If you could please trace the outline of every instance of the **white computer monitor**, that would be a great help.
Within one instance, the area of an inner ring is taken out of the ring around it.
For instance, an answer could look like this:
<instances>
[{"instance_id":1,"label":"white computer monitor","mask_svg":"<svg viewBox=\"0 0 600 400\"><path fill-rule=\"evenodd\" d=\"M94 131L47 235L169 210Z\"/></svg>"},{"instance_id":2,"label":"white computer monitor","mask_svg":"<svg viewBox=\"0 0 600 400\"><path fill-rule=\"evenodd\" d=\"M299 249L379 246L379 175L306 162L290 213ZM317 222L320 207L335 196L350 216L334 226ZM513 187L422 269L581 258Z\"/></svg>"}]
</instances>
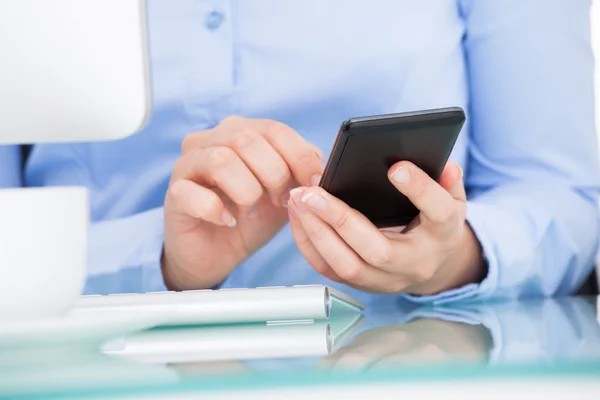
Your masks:
<instances>
[{"instance_id":1,"label":"white computer monitor","mask_svg":"<svg viewBox=\"0 0 600 400\"><path fill-rule=\"evenodd\" d=\"M596 128L598 148L600 152L600 1L597 0L592 3L591 22L592 20L592 42L594 50L596 64L595 77L596 109ZM598 284L600 287L600 253L597 258L596 269L596 275L598 280ZM600 308L599 310L599 317L600 315ZM600 298L599 303L600 305Z\"/></svg>"},{"instance_id":2,"label":"white computer monitor","mask_svg":"<svg viewBox=\"0 0 600 400\"><path fill-rule=\"evenodd\" d=\"M0 144L91 141L119 139L137 132L148 120L151 110L150 81L147 39L145 0L0 0Z\"/></svg>"}]
</instances>

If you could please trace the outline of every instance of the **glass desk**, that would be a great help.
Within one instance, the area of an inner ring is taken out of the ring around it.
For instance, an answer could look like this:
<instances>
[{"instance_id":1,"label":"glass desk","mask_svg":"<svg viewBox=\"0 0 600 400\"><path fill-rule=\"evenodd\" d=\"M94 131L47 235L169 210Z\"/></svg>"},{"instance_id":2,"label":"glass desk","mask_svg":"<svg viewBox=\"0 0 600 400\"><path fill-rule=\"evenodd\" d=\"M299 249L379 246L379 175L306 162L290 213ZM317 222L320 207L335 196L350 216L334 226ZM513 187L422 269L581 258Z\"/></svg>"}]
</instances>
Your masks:
<instances>
[{"instance_id":1,"label":"glass desk","mask_svg":"<svg viewBox=\"0 0 600 400\"><path fill-rule=\"evenodd\" d=\"M406 396L452 399L487 398L504 398L527 391L529 398L564 398L568 395L578 400L600 398L600 325L596 298L565 298L554 300L536 300L430 308L394 302L367 309L363 315L345 314L336 316L327 322L276 325L256 324L203 327L157 328L128 335L98 346L60 346L19 350L6 347L0 353L0 398L149 398L304 398L308 395L332 398L366 397L371 398L399 398Z\"/></svg>"}]
</instances>

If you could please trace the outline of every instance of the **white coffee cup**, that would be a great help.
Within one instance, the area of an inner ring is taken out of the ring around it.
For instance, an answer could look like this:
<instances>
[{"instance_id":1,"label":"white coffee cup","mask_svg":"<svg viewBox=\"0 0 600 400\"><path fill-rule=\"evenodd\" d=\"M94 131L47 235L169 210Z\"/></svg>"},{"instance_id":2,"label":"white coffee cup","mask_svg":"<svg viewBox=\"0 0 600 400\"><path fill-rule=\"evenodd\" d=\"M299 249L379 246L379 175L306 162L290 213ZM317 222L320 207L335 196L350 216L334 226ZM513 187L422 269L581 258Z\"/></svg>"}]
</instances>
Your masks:
<instances>
[{"instance_id":1,"label":"white coffee cup","mask_svg":"<svg viewBox=\"0 0 600 400\"><path fill-rule=\"evenodd\" d=\"M86 276L89 218L89 202L87 189L80 187L47 187L39 188L0 189L0 323L61 316L66 314L77 297L82 293Z\"/></svg>"}]
</instances>

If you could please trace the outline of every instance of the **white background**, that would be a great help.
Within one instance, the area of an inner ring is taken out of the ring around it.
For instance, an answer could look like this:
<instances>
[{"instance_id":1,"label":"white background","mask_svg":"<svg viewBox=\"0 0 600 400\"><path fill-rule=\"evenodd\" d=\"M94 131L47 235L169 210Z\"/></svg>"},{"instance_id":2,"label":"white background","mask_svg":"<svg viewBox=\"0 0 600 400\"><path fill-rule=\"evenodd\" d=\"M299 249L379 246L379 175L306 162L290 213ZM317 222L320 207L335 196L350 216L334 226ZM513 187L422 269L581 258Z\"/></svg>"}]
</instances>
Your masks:
<instances>
[{"instance_id":1,"label":"white background","mask_svg":"<svg viewBox=\"0 0 600 400\"><path fill-rule=\"evenodd\" d=\"M599 138L598 143L598 147L600 151L600 0L594 0L592 8L592 29L593 43L595 52L596 64L596 82L595 86L596 90L596 131ZM598 282L600 285L600 255L598 253L596 267L597 265L597 274ZM598 301L599 303L598 318L600 321L600 296Z\"/></svg>"},{"instance_id":2,"label":"white background","mask_svg":"<svg viewBox=\"0 0 600 400\"><path fill-rule=\"evenodd\" d=\"M593 33L594 47L596 55L596 95L597 100L596 103L596 110L597 132L600 136L600 0L593 0L592 21L592 29ZM598 142L600 147L600 139Z\"/></svg>"}]
</instances>

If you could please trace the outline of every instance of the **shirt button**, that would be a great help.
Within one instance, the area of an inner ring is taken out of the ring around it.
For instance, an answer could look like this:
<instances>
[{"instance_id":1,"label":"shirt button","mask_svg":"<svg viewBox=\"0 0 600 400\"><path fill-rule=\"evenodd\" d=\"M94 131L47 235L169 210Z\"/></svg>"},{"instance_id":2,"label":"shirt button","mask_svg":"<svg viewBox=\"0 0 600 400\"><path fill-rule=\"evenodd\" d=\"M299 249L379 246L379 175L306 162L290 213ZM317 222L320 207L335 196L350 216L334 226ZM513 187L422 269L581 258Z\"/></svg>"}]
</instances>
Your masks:
<instances>
[{"instance_id":1,"label":"shirt button","mask_svg":"<svg viewBox=\"0 0 600 400\"><path fill-rule=\"evenodd\" d=\"M216 11L212 11L207 17L205 21L205 25L207 29L213 31L218 29L222 23L224 19L224 14L220 12Z\"/></svg>"}]
</instances>

